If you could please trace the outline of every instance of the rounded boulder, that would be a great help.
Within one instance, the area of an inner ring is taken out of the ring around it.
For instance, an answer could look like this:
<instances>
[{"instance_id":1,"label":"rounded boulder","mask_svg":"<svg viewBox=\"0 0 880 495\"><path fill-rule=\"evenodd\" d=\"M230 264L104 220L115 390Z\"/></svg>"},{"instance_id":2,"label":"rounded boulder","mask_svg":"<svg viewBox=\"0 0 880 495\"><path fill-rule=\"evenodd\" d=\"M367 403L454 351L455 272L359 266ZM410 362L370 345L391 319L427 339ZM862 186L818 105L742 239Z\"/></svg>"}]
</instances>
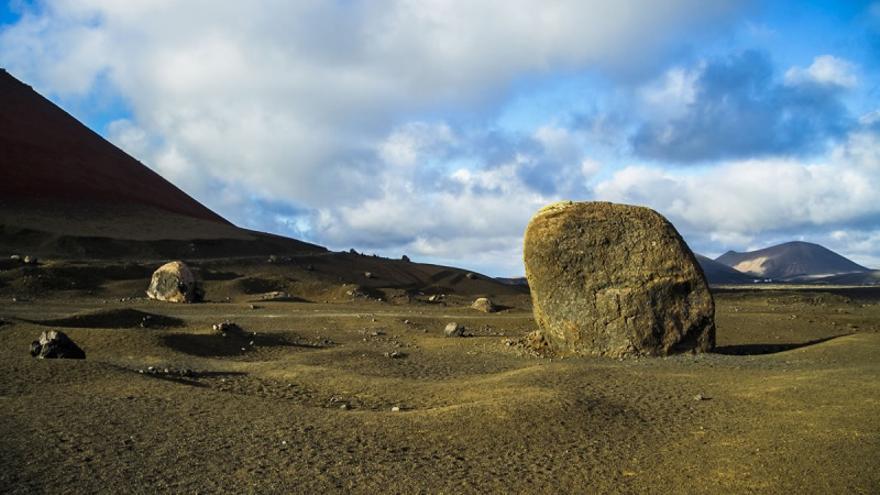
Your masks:
<instances>
[{"instance_id":1,"label":"rounded boulder","mask_svg":"<svg viewBox=\"0 0 880 495\"><path fill-rule=\"evenodd\" d=\"M562 354L600 355L618 357L634 355L659 356L688 351L710 351L715 343L714 302L704 275L692 252L670 222L650 208L603 202L561 202L544 207L532 218L525 233L524 258L526 273L532 296L534 316L540 332L553 351Z\"/></svg>"},{"instance_id":2,"label":"rounded boulder","mask_svg":"<svg viewBox=\"0 0 880 495\"><path fill-rule=\"evenodd\" d=\"M200 282L193 271L183 261L173 261L161 266L153 273L150 284L146 292L148 297L161 301L183 303L189 303L201 301L205 295Z\"/></svg>"}]
</instances>

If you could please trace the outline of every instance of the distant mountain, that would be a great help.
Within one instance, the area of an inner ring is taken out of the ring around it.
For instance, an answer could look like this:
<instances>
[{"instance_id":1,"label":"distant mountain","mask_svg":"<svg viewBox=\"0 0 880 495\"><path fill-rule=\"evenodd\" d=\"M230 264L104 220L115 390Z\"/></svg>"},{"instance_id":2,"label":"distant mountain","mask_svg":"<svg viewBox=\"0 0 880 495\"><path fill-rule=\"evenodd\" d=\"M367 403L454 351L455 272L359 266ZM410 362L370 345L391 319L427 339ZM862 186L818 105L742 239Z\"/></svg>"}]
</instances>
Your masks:
<instances>
[{"instance_id":1,"label":"distant mountain","mask_svg":"<svg viewBox=\"0 0 880 495\"><path fill-rule=\"evenodd\" d=\"M742 253L730 251L714 260L753 277L768 278L781 281L799 279L803 280L841 274L869 272L870 270L820 245L805 242L795 241L754 251Z\"/></svg>"},{"instance_id":2,"label":"distant mountain","mask_svg":"<svg viewBox=\"0 0 880 495\"><path fill-rule=\"evenodd\" d=\"M496 277L495 280L501 283L506 285L523 286L528 286L528 280L524 277Z\"/></svg>"},{"instance_id":3,"label":"distant mountain","mask_svg":"<svg viewBox=\"0 0 880 495\"><path fill-rule=\"evenodd\" d=\"M707 280L711 284L743 284L752 283L755 277L738 271L726 265L713 260L703 255L695 254L698 262L702 268Z\"/></svg>"}]
</instances>

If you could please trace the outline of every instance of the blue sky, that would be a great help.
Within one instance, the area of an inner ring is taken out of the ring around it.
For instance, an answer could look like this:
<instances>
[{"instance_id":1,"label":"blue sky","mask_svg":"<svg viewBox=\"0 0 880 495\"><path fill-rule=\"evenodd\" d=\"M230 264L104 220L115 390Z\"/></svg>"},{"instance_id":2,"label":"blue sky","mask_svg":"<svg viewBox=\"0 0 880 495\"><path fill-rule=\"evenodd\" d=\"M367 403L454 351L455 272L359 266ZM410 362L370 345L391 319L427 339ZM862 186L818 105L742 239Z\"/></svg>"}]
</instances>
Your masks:
<instances>
[{"instance_id":1,"label":"blue sky","mask_svg":"<svg viewBox=\"0 0 880 495\"><path fill-rule=\"evenodd\" d=\"M242 226L302 238L328 246L457 265L495 275L521 275L521 235L530 217L543 204L560 199L604 200L649 205L670 218L695 251L712 256L797 239L821 243L867 265L880 268L880 10L880 2L649 1L645 0L548 2L427 0L221 4L205 1L8 1L0 10L0 65L214 210Z\"/></svg>"}]
</instances>

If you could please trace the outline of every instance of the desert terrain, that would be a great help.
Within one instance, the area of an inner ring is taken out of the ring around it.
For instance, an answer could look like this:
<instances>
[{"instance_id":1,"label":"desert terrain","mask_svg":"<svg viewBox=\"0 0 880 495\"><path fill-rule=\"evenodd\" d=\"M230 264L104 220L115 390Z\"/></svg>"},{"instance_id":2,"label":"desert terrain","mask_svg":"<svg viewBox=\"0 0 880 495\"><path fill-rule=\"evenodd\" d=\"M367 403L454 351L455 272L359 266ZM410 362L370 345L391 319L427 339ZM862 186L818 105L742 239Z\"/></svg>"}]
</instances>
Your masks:
<instances>
[{"instance_id":1,"label":"desert terrain","mask_svg":"<svg viewBox=\"0 0 880 495\"><path fill-rule=\"evenodd\" d=\"M569 358L560 360L532 356L518 341L534 328L527 291L436 267L346 253L328 253L270 261L264 257L192 260L205 279L206 303L174 304L145 299L144 291L158 262L44 261L38 266L4 265L0 275L0 410L0 491L7 493L285 492L424 493L530 492L675 493L876 493L879 487L880 423L880 290L873 288L716 288L717 347L713 353L646 359ZM47 329L63 330L87 352L86 360L35 360L27 353L30 342ZM503 310L486 315L468 307L476 295L490 296ZM467 337L445 338L442 329L451 320L467 326ZM211 326L227 319L244 331L221 337ZM290 301L262 301L262 293L288 291ZM376 275L363 278L365 265Z\"/></svg>"}]
</instances>

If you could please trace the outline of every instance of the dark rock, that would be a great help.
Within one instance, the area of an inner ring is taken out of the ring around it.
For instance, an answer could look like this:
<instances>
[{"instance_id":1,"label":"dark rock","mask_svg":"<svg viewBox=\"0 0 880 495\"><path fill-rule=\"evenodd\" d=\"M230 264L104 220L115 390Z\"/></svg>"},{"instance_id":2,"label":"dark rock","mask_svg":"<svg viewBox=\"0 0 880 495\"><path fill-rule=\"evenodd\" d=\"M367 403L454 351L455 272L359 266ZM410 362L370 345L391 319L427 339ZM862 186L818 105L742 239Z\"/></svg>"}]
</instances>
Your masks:
<instances>
[{"instance_id":1,"label":"dark rock","mask_svg":"<svg viewBox=\"0 0 880 495\"><path fill-rule=\"evenodd\" d=\"M471 272L467 272L469 273L466 273L466 278L473 280L477 279L477 275Z\"/></svg>"},{"instance_id":2,"label":"dark rock","mask_svg":"<svg viewBox=\"0 0 880 495\"><path fill-rule=\"evenodd\" d=\"M401 257L401 261L406 262L411 262L410 258L406 255L404 255Z\"/></svg>"},{"instance_id":3,"label":"dark rock","mask_svg":"<svg viewBox=\"0 0 880 495\"><path fill-rule=\"evenodd\" d=\"M30 351L31 356L43 359L85 359L85 352L64 333L59 331L51 330L41 334L38 340L32 342Z\"/></svg>"},{"instance_id":4,"label":"dark rock","mask_svg":"<svg viewBox=\"0 0 880 495\"><path fill-rule=\"evenodd\" d=\"M644 355L653 356L685 351L710 351L715 344L714 303L704 276L693 254L672 225L662 216L649 208L600 202L561 202L542 208L530 222L525 234L524 257L526 272L532 296L535 319L543 338L555 352L605 356Z\"/></svg>"},{"instance_id":5,"label":"dark rock","mask_svg":"<svg viewBox=\"0 0 880 495\"><path fill-rule=\"evenodd\" d=\"M212 325L212 329L216 335L220 335L224 337L229 336L244 337L245 332L240 326L233 322L228 320L226 320L220 323Z\"/></svg>"}]
</instances>

